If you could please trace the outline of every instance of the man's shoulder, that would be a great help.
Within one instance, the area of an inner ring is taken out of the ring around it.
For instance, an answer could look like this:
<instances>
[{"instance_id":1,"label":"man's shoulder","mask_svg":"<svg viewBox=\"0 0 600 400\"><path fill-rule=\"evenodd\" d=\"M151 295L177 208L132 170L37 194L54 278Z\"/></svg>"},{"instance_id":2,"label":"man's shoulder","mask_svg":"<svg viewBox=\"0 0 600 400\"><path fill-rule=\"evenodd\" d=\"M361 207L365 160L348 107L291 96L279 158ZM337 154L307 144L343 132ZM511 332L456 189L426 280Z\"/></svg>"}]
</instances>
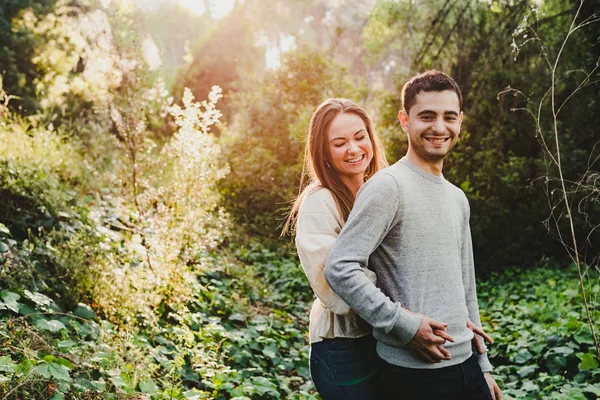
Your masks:
<instances>
[{"instance_id":1,"label":"man's shoulder","mask_svg":"<svg viewBox=\"0 0 600 400\"><path fill-rule=\"evenodd\" d=\"M401 176L398 172L394 165L392 165L379 171L370 178L363 186L359 192L370 191L384 191L389 193L391 191L399 190L400 186Z\"/></svg>"},{"instance_id":2,"label":"man's shoulder","mask_svg":"<svg viewBox=\"0 0 600 400\"><path fill-rule=\"evenodd\" d=\"M461 188L449 181L445 180L445 184L446 184L452 196L453 196L459 200L464 201L462 200L467 201L467 197L465 193Z\"/></svg>"}]
</instances>

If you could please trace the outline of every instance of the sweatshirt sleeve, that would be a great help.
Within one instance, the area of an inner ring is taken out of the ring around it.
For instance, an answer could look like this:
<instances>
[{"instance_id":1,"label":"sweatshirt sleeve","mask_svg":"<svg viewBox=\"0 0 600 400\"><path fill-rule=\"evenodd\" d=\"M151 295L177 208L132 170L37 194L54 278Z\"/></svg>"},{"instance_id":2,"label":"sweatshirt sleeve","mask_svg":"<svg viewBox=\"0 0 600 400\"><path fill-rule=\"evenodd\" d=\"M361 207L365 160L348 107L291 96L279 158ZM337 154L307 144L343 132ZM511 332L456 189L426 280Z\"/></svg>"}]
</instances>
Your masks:
<instances>
[{"instance_id":1,"label":"sweatshirt sleeve","mask_svg":"<svg viewBox=\"0 0 600 400\"><path fill-rule=\"evenodd\" d=\"M481 323L477 299L474 265L474 260L472 248L472 241L469 223L470 213L468 202L465 197L466 209L466 216L463 228L461 255L463 282L465 290L466 303L470 321L481 328ZM482 372L490 372L493 368L487 356L487 348L483 340L479 335L475 335L482 345L484 350L484 354L477 354L479 364L481 368Z\"/></svg>"},{"instance_id":2,"label":"sweatshirt sleeve","mask_svg":"<svg viewBox=\"0 0 600 400\"><path fill-rule=\"evenodd\" d=\"M409 313L403 310L400 303L395 303L370 281L366 274L369 257L383 240L394 224L398 222L401 192L397 182L393 177L385 173L378 173L362 186L358 194L353 208L347 221L331 251L325 267L325 277L337 294L361 317L375 328L381 329L396 336L404 344L410 343L420 324L422 316Z\"/></svg>"},{"instance_id":3,"label":"sweatshirt sleeve","mask_svg":"<svg viewBox=\"0 0 600 400\"><path fill-rule=\"evenodd\" d=\"M321 189L308 195L301 207L298 219L295 242L300 260L305 273L315 294L324 306L336 314L349 314L350 308L331 288L325 279L323 270L331 248L335 242L341 229L339 212L331 193L326 189Z\"/></svg>"}]
</instances>

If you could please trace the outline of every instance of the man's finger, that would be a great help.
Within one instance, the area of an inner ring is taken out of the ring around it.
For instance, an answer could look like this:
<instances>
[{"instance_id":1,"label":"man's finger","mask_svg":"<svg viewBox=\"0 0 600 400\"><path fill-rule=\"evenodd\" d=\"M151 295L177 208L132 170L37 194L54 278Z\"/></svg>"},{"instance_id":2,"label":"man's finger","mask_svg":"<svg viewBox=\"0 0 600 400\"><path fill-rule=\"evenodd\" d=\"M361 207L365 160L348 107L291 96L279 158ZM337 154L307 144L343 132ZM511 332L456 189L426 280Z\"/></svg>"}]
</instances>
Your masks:
<instances>
[{"instance_id":1,"label":"man's finger","mask_svg":"<svg viewBox=\"0 0 600 400\"><path fill-rule=\"evenodd\" d=\"M493 341L490 336L489 336L484 332L482 328L477 326L473 324L472 328L473 332L479 335L487 342L491 344L493 343Z\"/></svg>"},{"instance_id":2,"label":"man's finger","mask_svg":"<svg viewBox=\"0 0 600 400\"><path fill-rule=\"evenodd\" d=\"M495 388L495 400L502 400L503 398L502 393L498 385L496 383Z\"/></svg>"},{"instance_id":3,"label":"man's finger","mask_svg":"<svg viewBox=\"0 0 600 400\"><path fill-rule=\"evenodd\" d=\"M474 342L476 350L478 354L484 354L484 350L482 345L480 341L478 340L476 336L471 340Z\"/></svg>"},{"instance_id":4,"label":"man's finger","mask_svg":"<svg viewBox=\"0 0 600 400\"><path fill-rule=\"evenodd\" d=\"M443 344L445 343L447 339L446 339L439 333L444 331L434 330L432 335L428 338L428 341L433 344Z\"/></svg>"}]
</instances>

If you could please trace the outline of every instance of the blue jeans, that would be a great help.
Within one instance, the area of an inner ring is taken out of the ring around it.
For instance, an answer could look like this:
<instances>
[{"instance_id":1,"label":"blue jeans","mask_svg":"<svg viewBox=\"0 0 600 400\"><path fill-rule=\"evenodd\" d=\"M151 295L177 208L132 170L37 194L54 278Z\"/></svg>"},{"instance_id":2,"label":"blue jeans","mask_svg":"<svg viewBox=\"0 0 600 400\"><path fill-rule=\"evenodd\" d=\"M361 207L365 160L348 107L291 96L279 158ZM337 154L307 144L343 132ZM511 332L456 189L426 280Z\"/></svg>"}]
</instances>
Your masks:
<instances>
[{"instance_id":1,"label":"blue jeans","mask_svg":"<svg viewBox=\"0 0 600 400\"><path fill-rule=\"evenodd\" d=\"M369 400L376 399L377 388L379 381L379 370L381 362L375 350L376 341L371 335L359 338L342 338L326 339L311 345L310 360L310 370L313 383L323 400Z\"/></svg>"},{"instance_id":2,"label":"blue jeans","mask_svg":"<svg viewBox=\"0 0 600 400\"><path fill-rule=\"evenodd\" d=\"M414 369L401 367L390 364L382 360L383 368L379 395L381 399L392 400L396 399L411 400L492 400L491 395L475 354L463 363L447 367L435 369Z\"/></svg>"}]
</instances>

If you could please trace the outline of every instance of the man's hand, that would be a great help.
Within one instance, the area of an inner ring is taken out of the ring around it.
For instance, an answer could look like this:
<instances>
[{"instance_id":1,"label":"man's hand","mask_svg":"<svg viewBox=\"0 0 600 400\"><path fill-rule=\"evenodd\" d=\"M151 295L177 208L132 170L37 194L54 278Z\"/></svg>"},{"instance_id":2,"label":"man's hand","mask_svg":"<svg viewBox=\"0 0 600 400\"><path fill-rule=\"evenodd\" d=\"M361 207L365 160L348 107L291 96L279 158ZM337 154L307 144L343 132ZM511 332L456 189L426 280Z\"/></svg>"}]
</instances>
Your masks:
<instances>
[{"instance_id":1,"label":"man's hand","mask_svg":"<svg viewBox=\"0 0 600 400\"><path fill-rule=\"evenodd\" d=\"M502 393L500 389L490 372L485 372L484 375L486 381L490 391L492 399L495 400L502 400Z\"/></svg>"},{"instance_id":2,"label":"man's hand","mask_svg":"<svg viewBox=\"0 0 600 400\"><path fill-rule=\"evenodd\" d=\"M493 340L483 330L483 329L474 324L469 318L467 321L467 328L473 331L475 334L472 340L474 345L476 349L479 354L484 354L484 349L480 341L478 340L477 335L480 335L487 343L492 344Z\"/></svg>"},{"instance_id":3,"label":"man's hand","mask_svg":"<svg viewBox=\"0 0 600 400\"><path fill-rule=\"evenodd\" d=\"M446 331L448 324L438 321L424 315L419 327L414 337L408 344L415 353L429 362L438 364L441 360L450 360L450 352L442 346L447 340L453 342L455 341Z\"/></svg>"}]
</instances>

